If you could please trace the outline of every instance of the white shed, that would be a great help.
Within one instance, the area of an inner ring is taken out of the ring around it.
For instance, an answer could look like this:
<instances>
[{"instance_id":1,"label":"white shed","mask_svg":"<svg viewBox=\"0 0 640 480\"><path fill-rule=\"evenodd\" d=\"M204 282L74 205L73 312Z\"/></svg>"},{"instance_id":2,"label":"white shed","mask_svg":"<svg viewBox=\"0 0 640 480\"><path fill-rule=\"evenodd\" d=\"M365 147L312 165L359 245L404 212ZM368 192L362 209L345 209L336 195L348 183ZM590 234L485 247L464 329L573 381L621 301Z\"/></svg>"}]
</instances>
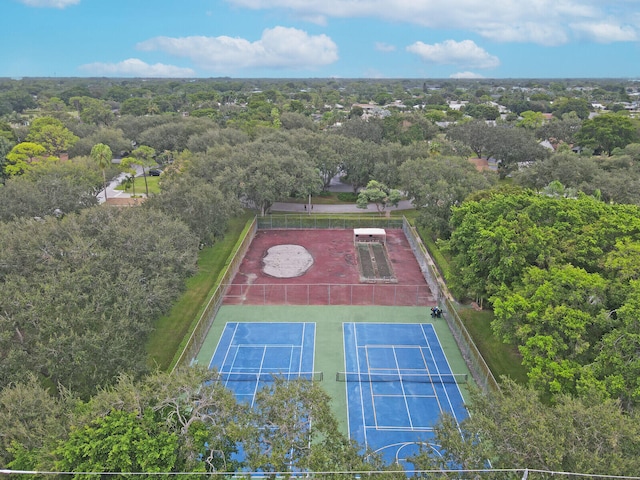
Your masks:
<instances>
[{"instance_id":1,"label":"white shed","mask_svg":"<svg viewBox=\"0 0 640 480\"><path fill-rule=\"evenodd\" d=\"M385 229L379 228L355 228L354 231L354 243L365 242L373 242L371 241L379 242L386 245L386 233Z\"/></svg>"}]
</instances>

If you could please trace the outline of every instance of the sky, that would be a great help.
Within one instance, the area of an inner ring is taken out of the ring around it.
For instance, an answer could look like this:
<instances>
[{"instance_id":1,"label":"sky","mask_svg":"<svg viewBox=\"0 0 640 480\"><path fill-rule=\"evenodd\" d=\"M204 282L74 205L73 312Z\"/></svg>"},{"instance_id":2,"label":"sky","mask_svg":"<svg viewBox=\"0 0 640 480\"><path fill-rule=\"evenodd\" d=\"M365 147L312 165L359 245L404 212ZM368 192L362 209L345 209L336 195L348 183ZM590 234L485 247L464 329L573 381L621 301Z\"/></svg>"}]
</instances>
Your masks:
<instances>
[{"instance_id":1,"label":"sky","mask_svg":"<svg viewBox=\"0 0 640 480\"><path fill-rule=\"evenodd\" d=\"M0 0L0 18L4 19L0 33L0 77L137 77L334 78L640 78L640 0Z\"/></svg>"}]
</instances>

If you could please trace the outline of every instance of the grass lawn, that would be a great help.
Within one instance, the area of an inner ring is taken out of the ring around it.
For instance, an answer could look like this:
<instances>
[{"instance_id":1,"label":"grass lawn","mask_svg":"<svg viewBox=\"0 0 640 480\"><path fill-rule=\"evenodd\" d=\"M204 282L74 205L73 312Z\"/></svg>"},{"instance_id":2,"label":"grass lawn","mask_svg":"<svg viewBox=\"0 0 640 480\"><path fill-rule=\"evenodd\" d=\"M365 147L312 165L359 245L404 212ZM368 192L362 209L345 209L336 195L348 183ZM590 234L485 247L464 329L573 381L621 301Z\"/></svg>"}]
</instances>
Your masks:
<instances>
[{"instance_id":1,"label":"grass lawn","mask_svg":"<svg viewBox=\"0 0 640 480\"><path fill-rule=\"evenodd\" d=\"M126 193L133 194L134 190L136 195L144 195L146 192L145 186L144 177L135 177L134 185L136 188L130 187L125 188L124 184L121 184L114 189L123 191ZM150 194L156 194L160 193L160 188L159 184L160 178L159 176L147 176L147 182Z\"/></svg>"},{"instance_id":2,"label":"grass lawn","mask_svg":"<svg viewBox=\"0 0 640 480\"><path fill-rule=\"evenodd\" d=\"M335 204L356 204L356 196L350 193L326 192L322 192L321 194L312 196L312 204L334 205ZM307 204L309 200L308 197L290 197L283 201L288 203Z\"/></svg>"},{"instance_id":3,"label":"grass lawn","mask_svg":"<svg viewBox=\"0 0 640 480\"><path fill-rule=\"evenodd\" d=\"M503 343L493 335L490 324L493 319L493 312L488 310L478 311L471 308L460 308L458 312L475 343L497 380L502 376L506 376L520 384L524 384L528 381L526 371L521 364L521 358L516 348Z\"/></svg>"},{"instance_id":4,"label":"grass lawn","mask_svg":"<svg viewBox=\"0 0 640 480\"><path fill-rule=\"evenodd\" d=\"M170 366L183 341L199 317L203 307L206 303L210 292L215 288L219 274L224 268L248 220L253 217L254 213L248 213L230 221L228 230L224 238L211 247L200 250L198 262L198 272L187 281L186 289L184 293L173 306L169 314L160 318L146 345L147 356L150 366L166 371Z\"/></svg>"}]
</instances>

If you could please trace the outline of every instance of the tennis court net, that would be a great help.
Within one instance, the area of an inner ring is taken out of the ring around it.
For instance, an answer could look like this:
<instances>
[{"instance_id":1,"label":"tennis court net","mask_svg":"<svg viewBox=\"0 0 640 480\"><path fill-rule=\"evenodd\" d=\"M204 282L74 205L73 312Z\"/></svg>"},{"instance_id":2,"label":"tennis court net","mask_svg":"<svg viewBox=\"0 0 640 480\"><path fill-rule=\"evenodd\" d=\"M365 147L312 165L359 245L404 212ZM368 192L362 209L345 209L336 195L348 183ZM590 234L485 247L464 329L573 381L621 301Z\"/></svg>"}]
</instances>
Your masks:
<instances>
[{"instance_id":1,"label":"tennis court net","mask_svg":"<svg viewBox=\"0 0 640 480\"><path fill-rule=\"evenodd\" d=\"M468 379L468 374L436 374L414 373L381 373L359 372L336 372L336 382L358 382L362 383L377 382L392 382L415 383L430 383L453 384L466 384Z\"/></svg>"},{"instance_id":2,"label":"tennis court net","mask_svg":"<svg viewBox=\"0 0 640 480\"><path fill-rule=\"evenodd\" d=\"M315 371L313 372L230 372L218 372L216 379L217 381L225 383L230 382L239 382L243 381L254 382L273 382L277 379L290 380L295 380L300 379L318 382L323 380L323 371Z\"/></svg>"}]
</instances>

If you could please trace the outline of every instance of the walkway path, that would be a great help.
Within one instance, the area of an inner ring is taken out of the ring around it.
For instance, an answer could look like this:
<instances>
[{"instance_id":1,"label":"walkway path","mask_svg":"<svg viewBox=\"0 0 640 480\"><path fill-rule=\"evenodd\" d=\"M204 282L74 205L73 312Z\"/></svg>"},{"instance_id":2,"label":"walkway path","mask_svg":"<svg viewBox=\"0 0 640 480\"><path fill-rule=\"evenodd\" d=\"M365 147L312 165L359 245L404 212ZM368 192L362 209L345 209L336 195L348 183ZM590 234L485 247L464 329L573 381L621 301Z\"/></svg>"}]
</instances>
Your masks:
<instances>
[{"instance_id":1,"label":"walkway path","mask_svg":"<svg viewBox=\"0 0 640 480\"><path fill-rule=\"evenodd\" d=\"M334 204L330 205L320 204L312 204L313 208L311 212L314 213L359 213L363 214L368 213L375 213L377 212L375 204L369 204L367 209L358 208L355 204ZM305 204L291 203L275 202L270 210L273 212L282 212L309 213L307 204L307 209L305 209ZM406 210L415 208L409 200L404 200L399 203L398 207L390 207L389 210Z\"/></svg>"}]
</instances>

